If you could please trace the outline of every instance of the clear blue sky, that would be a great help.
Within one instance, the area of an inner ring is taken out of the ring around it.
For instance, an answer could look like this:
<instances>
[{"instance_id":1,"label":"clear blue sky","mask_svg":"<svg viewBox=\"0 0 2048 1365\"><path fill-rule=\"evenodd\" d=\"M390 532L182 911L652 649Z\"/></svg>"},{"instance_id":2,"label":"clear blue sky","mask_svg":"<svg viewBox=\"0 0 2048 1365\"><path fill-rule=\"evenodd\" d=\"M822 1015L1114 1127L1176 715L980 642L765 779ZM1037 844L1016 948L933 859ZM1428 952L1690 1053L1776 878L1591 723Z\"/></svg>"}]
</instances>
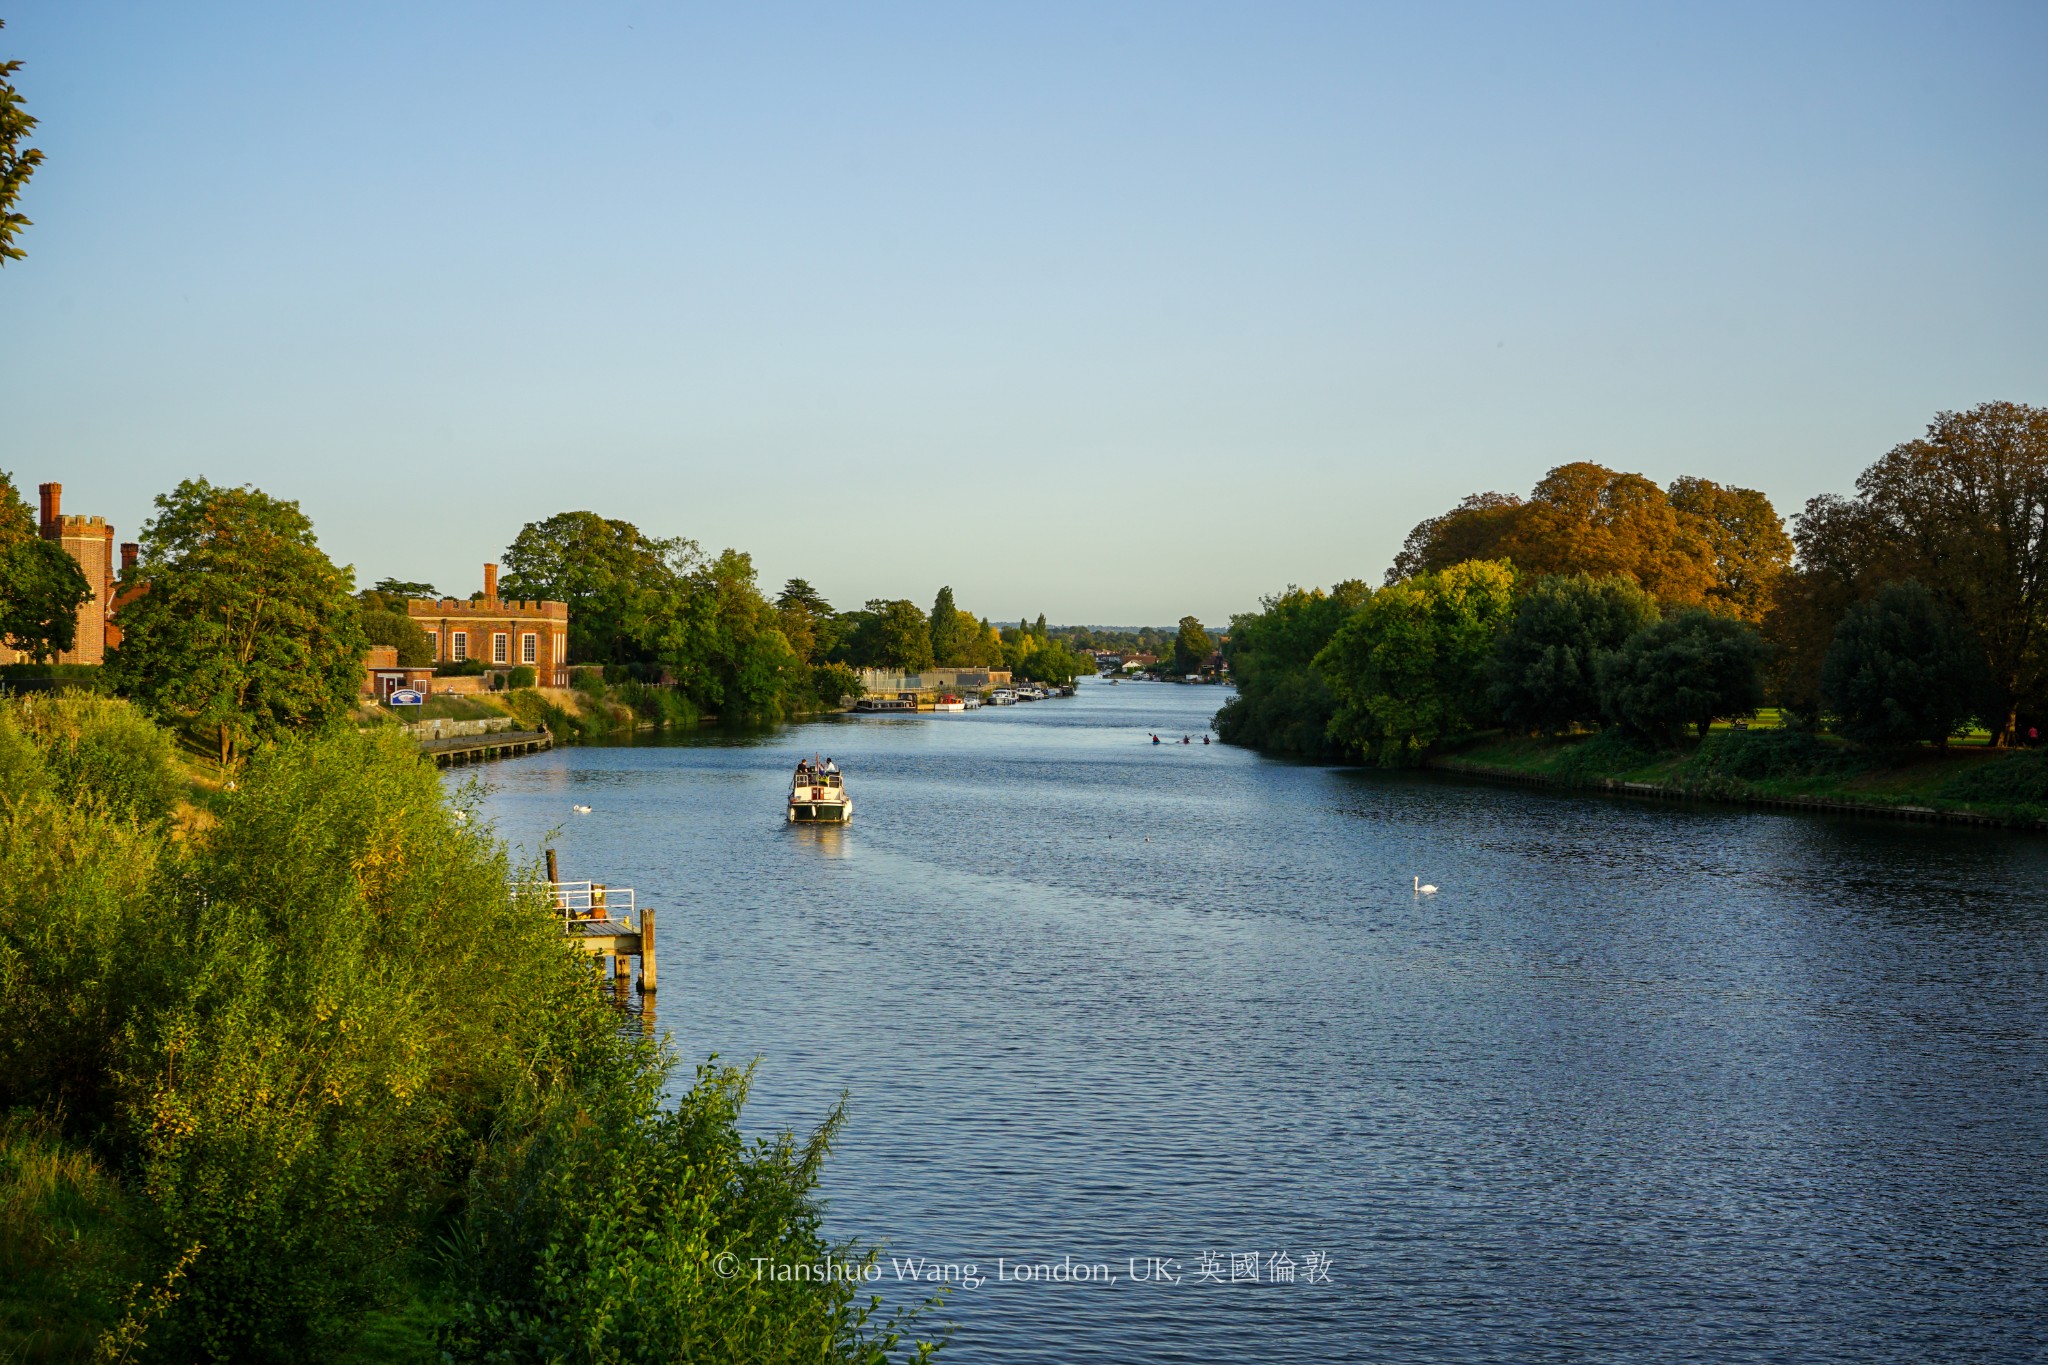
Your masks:
<instances>
[{"instance_id":1,"label":"clear blue sky","mask_svg":"<svg viewBox=\"0 0 2048 1365\"><path fill-rule=\"evenodd\" d=\"M2048 4L1667 5L1063 4L143 4L0 0L47 162L26 193L28 259L0 270L0 465L134 534L156 493L193 474L300 499L337 560L466 592L524 521L579 507L752 553L766 587L803 574L844 607L876 594L929 600L942 582L978 614L1099 622L1219 620L1282 585L1379 576L1410 525L1476 489L1522 490L1565 459L1760 486L1789 514L1948 409L1992 398L2048 403Z\"/></svg>"}]
</instances>

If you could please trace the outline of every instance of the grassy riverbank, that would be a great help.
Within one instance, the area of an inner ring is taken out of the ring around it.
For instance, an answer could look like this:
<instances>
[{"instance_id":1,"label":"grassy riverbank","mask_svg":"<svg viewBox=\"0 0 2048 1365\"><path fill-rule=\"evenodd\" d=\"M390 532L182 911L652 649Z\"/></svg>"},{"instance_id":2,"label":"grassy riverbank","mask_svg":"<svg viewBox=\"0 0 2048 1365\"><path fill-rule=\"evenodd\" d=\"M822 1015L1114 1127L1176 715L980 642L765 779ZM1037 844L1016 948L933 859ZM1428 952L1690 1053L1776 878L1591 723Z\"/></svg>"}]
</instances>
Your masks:
<instances>
[{"instance_id":1,"label":"grassy riverbank","mask_svg":"<svg viewBox=\"0 0 2048 1365\"><path fill-rule=\"evenodd\" d=\"M1673 750L1641 746L1612 731L1590 736L1551 738L1482 738L1430 758L1430 767L1568 787L1624 790L1724 801L1766 803L1791 801L1871 810L1875 813L1969 815L2028 827L2048 823L2048 753L2000 751L1974 745L1873 750L1800 730L1715 731L1707 739Z\"/></svg>"}]
</instances>

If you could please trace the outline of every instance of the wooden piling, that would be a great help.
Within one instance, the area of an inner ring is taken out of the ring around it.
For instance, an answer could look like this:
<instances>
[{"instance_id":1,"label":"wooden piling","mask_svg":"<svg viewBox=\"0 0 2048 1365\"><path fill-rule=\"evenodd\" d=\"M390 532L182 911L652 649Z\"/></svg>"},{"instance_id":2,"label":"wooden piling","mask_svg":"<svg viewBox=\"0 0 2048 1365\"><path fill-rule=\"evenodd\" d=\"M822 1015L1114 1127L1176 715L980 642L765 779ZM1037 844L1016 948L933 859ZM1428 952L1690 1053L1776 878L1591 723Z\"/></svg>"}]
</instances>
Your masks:
<instances>
[{"instance_id":1,"label":"wooden piling","mask_svg":"<svg viewBox=\"0 0 2048 1365\"><path fill-rule=\"evenodd\" d=\"M640 954L641 968L639 989L644 994L656 993L657 980L655 937L655 916L652 907L643 907L640 911Z\"/></svg>"},{"instance_id":2,"label":"wooden piling","mask_svg":"<svg viewBox=\"0 0 2048 1365\"><path fill-rule=\"evenodd\" d=\"M559 882L557 855L555 849L551 847L545 850L545 860L547 879L551 885Z\"/></svg>"}]
</instances>

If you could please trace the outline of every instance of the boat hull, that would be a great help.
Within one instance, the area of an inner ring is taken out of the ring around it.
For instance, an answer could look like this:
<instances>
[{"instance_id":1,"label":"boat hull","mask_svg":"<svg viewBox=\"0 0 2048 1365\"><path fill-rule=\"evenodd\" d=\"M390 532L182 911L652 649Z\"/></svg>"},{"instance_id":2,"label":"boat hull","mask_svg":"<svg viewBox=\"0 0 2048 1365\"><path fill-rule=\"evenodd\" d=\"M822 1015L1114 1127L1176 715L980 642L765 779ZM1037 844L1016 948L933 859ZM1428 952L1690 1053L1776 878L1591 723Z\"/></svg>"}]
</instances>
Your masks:
<instances>
[{"instance_id":1,"label":"boat hull","mask_svg":"<svg viewBox=\"0 0 2048 1365\"><path fill-rule=\"evenodd\" d=\"M802 800L793 797L788 804L788 823L826 823L841 824L850 822L853 804L850 799L838 801Z\"/></svg>"}]
</instances>

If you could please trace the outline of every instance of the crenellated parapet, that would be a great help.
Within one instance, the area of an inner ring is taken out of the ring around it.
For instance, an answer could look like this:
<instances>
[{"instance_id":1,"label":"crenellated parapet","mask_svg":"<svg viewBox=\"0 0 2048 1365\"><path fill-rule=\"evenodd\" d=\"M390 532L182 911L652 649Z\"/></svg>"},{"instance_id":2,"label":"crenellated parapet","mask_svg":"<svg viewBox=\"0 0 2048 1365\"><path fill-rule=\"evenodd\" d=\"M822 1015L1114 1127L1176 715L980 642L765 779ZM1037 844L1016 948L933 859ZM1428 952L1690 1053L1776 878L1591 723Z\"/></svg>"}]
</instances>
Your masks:
<instances>
[{"instance_id":1,"label":"crenellated parapet","mask_svg":"<svg viewBox=\"0 0 2048 1365\"><path fill-rule=\"evenodd\" d=\"M568 618L568 604L557 601L493 598L477 600L446 598L436 601L414 600L407 603L408 614L413 616L486 618L491 617L522 616L566 622Z\"/></svg>"}]
</instances>

